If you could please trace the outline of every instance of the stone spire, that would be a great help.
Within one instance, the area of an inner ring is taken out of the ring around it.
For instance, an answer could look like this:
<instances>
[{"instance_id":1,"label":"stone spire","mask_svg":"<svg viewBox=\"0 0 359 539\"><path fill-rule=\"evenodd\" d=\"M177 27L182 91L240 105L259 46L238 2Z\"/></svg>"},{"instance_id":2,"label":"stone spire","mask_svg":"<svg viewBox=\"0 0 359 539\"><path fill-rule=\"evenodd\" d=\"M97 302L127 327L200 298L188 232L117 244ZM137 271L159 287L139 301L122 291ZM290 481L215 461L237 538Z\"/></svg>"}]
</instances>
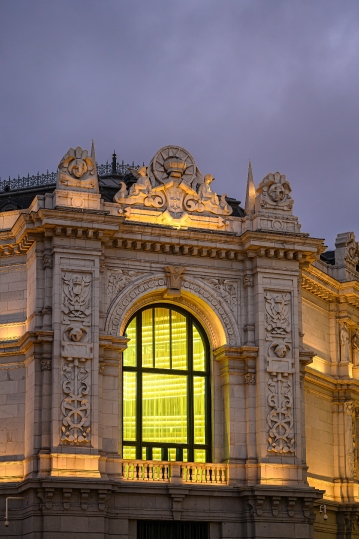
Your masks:
<instances>
[{"instance_id":1,"label":"stone spire","mask_svg":"<svg viewBox=\"0 0 359 539\"><path fill-rule=\"evenodd\" d=\"M96 165L95 149L94 140L95 139L92 139L91 154L91 158L94 164Z\"/></svg>"},{"instance_id":2,"label":"stone spire","mask_svg":"<svg viewBox=\"0 0 359 539\"><path fill-rule=\"evenodd\" d=\"M256 195L255 184L254 184L252 168L251 161L249 160L248 172L247 181L246 197L245 204L245 211L246 215L254 213L255 209L255 201Z\"/></svg>"}]
</instances>

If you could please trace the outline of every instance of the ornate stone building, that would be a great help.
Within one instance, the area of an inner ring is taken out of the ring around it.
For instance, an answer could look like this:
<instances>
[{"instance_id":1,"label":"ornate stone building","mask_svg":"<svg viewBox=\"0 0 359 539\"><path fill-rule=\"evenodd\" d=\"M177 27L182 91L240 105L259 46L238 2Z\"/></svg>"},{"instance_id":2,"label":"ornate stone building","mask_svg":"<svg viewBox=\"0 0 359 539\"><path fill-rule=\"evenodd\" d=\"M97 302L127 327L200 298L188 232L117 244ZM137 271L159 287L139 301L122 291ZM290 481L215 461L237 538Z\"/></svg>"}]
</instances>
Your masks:
<instances>
[{"instance_id":1,"label":"ornate stone building","mask_svg":"<svg viewBox=\"0 0 359 539\"><path fill-rule=\"evenodd\" d=\"M357 451L359 396L359 291L358 246L353 233L338 234L335 251L326 251L323 241L303 232L292 210L291 185L282 173L270 173L255 187L250 166L244 210L236 200L213 192L211 174L202 175L190 153L178 146L160 148L146 168L118 165L115 155L112 165L96 166L94 150L70 149L59 163L58 173L0 183L0 489L0 537L39 539L79 538L94 539L192 539L343 538L359 537L358 514L359 505Z\"/></svg>"}]
</instances>

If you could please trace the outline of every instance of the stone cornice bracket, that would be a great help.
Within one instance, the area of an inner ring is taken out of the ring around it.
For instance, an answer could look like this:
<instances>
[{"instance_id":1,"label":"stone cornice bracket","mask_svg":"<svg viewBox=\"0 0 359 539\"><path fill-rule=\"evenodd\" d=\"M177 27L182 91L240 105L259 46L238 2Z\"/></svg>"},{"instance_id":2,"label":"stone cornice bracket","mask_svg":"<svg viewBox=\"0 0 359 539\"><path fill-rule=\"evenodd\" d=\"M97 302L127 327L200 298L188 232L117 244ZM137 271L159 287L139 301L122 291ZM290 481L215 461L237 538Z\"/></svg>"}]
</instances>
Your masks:
<instances>
[{"instance_id":1,"label":"stone cornice bracket","mask_svg":"<svg viewBox=\"0 0 359 539\"><path fill-rule=\"evenodd\" d=\"M64 509L68 510L70 507L71 503L70 499L71 500L72 489L70 488L64 488L62 492L63 504Z\"/></svg>"},{"instance_id":2,"label":"stone cornice bracket","mask_svg":"<svg viewBox=\"0 0 359 539\"><path fill-rule=\"evenodd\" d=\"M167 283L167 289L164 294L164 298L175 298L181 296L181 291L183 276L186 270L186 268L182 266L165 266L164 269L166 275Z\"/></svg>"},{"instance_id":3,"label":"stone cornice bracket","mask_svg":"<svg viewBox=\"0 0 359 539\"><path fill-rule=\"evenodd\" d=\"M315 352L308 349L303 349L299 351L299 359L301 367L305 368L304 367L312 363L313 362L313 358L317 355L316 354Z\"/></svg>"},{"instance_id":4,"label":"stone cornice bracket","mask_svg":"<svg viewBox=\"0 0 359 539\"><path fill-rule=\"evenodd\" d=\"M126 336L117 336L105 334L99 334L99 346L105 350L114 350L120 352L124 351L127 347L129 340Z\"/></svg>"},{"instance_id":5,"label":"stone cornice bracket","mask_svg":"<svg viewBox=\"0 0 359 539\"><path fill-rule=\"evenodd\" d=\"M245 383L250 384L255 384L256 380L256 362L258 355L258 347L246 346L236 347L234 346L224 345L213 351L215 359L221 364L221 375L224 376L228 374L243 374L244 376Z\"/></svg>"},{"instance_id":6,"label":"stone cornice bracket","mask_svg":"<svg viewBox=\"0 0 359 539\"><path fill-rule=\"evenodd\" d=\"M182 488L178 486L169 486L168 489L170 495L172 499L172 511L174 520L180 520L182 512L182 502L186 495L188 495L189 491L188 489Z\"/></svg>"}]
</instances>

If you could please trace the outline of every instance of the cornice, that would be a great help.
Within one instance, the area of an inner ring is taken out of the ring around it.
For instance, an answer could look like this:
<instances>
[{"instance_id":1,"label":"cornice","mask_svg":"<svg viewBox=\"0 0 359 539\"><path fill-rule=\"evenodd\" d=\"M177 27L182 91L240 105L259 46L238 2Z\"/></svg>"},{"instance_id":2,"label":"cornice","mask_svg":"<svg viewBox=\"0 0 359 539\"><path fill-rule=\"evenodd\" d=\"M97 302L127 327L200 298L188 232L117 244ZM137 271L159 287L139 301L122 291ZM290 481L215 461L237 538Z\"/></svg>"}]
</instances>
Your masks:
<instances>
[{"instance_id":1,"label":"cornice","mask_svg":"<svg viewBox=\"0 0 359 539\"><path fill-rule=\"evenodd\" d=\"M0 357L7 357L13 355L25 354L34 344L52 343L53 339L53 331L44 331L41 330L37 331L27 331L24 335L13 341L0 341Z\"/></svg>"},{"instance_id":2,"label":"cornice","mask_svg":"<svg viewBox=\"0 0 359 539\"><path fill-rule=\"evenodd\" d=\"M125 222L123 216L111 215L106 211L88 210L79 211L62 207L55 209L47 209L41 208L35 211L22 212L11 229L0 232L0 255L14 255L27 251L35 240L54 236L71 238L100 240L108 248L117 248L168 253L204 257L235 260L258 257L272 259L296 260L302 268L318 258L323 249L323 240L309 237L306 234L262 231L247 231L240 235L233 232L211 231L203 229L177 229L151 224Z\"/></svg>"},{"instance_id":3,"label":"cornice","mask_svg":"<svg viewBox=\"0 0 359 539\"><path fill-rule=\"evenodd\" d=\"M325 301L332 302L338 301L339 302L344 301L356 308L359 308L359 282L355 281L340 282L323 272L315 266L311 265L304 269L302 275L302 288L307 291Z\"/></svg>"},{"instance_id":4,"label":"cornice","mask_svg":"<svg viewBox=\"0 0 359 539\"><path fill-rule=\"evenodd\" d=\"M305 370L305 381L311 383L311 384L331 392L336 392L349 391L353 392L359 396L359 380L352 378L341 379L337 379L332 376L318 371L306 365ZM334 401L334 397L331 399Z\"/></svg>"}]
</instances>

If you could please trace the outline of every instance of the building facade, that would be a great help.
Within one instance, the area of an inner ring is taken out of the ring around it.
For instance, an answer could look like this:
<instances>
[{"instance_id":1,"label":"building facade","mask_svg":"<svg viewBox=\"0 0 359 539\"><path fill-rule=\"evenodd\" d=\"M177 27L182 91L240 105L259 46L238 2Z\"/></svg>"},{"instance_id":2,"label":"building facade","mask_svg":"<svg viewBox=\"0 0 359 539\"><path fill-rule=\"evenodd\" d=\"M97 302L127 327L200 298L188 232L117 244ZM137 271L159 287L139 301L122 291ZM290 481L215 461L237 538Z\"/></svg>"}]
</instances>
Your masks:
<instances>
[{"instance_id":1,"label":"building facade","mask_svg":"<svg viewBox=\"0 0 359 539\"><path fill-rule=\"evenodd\" d=\"M202 175L190 153L176 145L160 148L147 167L118 165L115 155L112 165L96 166L95 150L70 149L60 161L57 174L0 183L0 510L8 525L0 522L0 537L39 539L79 538L94 539L213 539L261 538L332 539L359 537L357 451L359 396L359 289L358 246L353 233L338 234L335 251L326 251L323 241L303 232L294 214L290 183L282 173L268 174L256 187L249 167L244 210L237 200L213 192L211 174Z\"/></svg>"}]
</instances>

